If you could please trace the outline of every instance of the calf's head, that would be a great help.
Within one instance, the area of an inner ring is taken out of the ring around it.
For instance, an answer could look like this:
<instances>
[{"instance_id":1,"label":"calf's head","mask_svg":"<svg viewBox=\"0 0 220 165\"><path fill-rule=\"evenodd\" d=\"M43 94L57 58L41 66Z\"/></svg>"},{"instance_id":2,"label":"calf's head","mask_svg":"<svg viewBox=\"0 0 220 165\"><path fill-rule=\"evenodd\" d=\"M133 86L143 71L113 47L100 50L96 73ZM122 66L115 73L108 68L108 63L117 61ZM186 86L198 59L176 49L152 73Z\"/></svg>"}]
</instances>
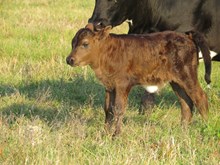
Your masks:
<instances>
[{"instance_id":1,"label":"calf's head","mask_svg":"<svg viewBox=\"0 0 220 165\"><path fill-rule=\"evenodd\" d=\"M97 32L94 32L92 28L83 28L78 31L72 40L72 50L68 57L66 59L67 64L71 65L72 66L83 66L92 64L98 57L100 50L101 44L102 46L105 42L104 41L109 35L109 30L112 28L108 26L108 27L105 28Z\"/></svg>"}]
</instances>

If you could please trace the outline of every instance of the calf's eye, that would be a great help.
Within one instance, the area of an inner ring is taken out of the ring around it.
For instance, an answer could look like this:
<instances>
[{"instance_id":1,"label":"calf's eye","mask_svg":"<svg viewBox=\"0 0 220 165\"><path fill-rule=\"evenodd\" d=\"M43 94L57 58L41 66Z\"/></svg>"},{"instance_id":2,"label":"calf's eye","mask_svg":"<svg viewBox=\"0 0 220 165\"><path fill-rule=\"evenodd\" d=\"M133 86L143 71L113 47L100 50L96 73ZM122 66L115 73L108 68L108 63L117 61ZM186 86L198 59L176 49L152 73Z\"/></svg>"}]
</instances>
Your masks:
<instances>
[{"instance_id":1,"label":"calf's eye","mask_svg":"<svg viewBox=\"0 0 220 165\"><path fill-rule=\"evenodd\" d=\"M84 43L82 44L83 48L87 48L89 44L88 43Z\"/></svg>"}]
</instances>

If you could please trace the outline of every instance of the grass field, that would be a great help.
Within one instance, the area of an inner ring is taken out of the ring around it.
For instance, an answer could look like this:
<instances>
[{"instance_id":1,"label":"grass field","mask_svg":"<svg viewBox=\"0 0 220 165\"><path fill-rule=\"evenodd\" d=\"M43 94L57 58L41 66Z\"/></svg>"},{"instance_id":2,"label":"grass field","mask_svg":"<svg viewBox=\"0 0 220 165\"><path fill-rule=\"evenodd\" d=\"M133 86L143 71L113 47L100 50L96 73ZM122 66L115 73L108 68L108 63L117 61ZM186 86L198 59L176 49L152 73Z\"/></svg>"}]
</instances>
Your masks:
<instances>
[{"instance_id":1,"label":"grass field","mask_svg":"<svg viewBox=\"0 0 220 165\"><path fill-rule=\"evenodd\" d=\"M169 87L164 88L157 96L156 107L150 112L145 115L138 115L138 109L140 100L141 88L137 87L132 90L129 99L129 105L125 117L122 133L115 141L109 136L104 134L104 113L102 109L104 93L104 89L94 76L89 67L87 73L85 68L72 68L66 65L65 59L71 49L71 40L77 30L85 26L92 13L94 0L0 0L0 164L5 165L82 165L87 164L102 165L141 165L150 164L215 165L220 164L220 63L213 63L212 88L207 90L203 77L204 73L204 66L202 62L199 67L199 79L209 98L210 110L210 117L207 124L203 123L199 114L195 111L192 124L188 130L183 130L180 124L180 107L175 96ZM126 33L128 27L124 24L113 30L117 33Z\"/></svg>"}]
</instances>

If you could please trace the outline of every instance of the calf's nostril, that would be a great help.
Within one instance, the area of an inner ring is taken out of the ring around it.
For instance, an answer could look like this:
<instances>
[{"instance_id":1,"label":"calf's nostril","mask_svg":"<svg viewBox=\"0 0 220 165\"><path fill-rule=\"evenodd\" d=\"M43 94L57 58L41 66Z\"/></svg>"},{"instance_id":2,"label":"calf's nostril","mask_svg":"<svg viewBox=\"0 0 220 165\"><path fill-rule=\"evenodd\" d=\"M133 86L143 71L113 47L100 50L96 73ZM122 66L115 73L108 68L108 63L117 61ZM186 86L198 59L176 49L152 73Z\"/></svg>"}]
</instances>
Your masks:
<instances>
[{"instance_id":1,"label":"calf's nostril","mask_svg":"<svg viewBox=\"0 0 220 165\"><path fill-rule=\"evenodd\" d=\"M73 65L74 63L74 61L71 57L70 61L70 65Z\"/></svg>"},{"instance_id":2,"label":"calf's nostril","mask_svg":"<svg viewBox=\"0 0 220 165\"><path fill-rule=\"evenodd\" d=\"M74 64L74 60L72 58L68 57L66 59L66 63L69 65L73 65Z\"/></svg>"}]
</instances>

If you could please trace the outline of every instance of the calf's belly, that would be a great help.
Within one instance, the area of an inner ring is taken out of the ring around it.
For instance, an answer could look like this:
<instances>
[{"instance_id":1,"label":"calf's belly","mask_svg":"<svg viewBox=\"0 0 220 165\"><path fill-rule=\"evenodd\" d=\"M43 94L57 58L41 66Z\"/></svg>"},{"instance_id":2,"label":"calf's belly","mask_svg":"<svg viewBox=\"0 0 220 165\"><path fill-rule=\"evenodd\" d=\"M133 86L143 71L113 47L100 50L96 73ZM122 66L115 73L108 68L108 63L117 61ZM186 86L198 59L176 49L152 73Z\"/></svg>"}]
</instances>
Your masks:
<instances>
[{"instance_id":1,"label":"calf's belly","mask_svg":"<svg viewBox=\"0 0 220 165\"><path fill-rule=\"evenodd\" d=\"M143 87L145 88L147 92L152 93L154 93L158 91L159 89L159 87L155 85L148 86L144 85Z\"/></svg>"}]
</instances>

